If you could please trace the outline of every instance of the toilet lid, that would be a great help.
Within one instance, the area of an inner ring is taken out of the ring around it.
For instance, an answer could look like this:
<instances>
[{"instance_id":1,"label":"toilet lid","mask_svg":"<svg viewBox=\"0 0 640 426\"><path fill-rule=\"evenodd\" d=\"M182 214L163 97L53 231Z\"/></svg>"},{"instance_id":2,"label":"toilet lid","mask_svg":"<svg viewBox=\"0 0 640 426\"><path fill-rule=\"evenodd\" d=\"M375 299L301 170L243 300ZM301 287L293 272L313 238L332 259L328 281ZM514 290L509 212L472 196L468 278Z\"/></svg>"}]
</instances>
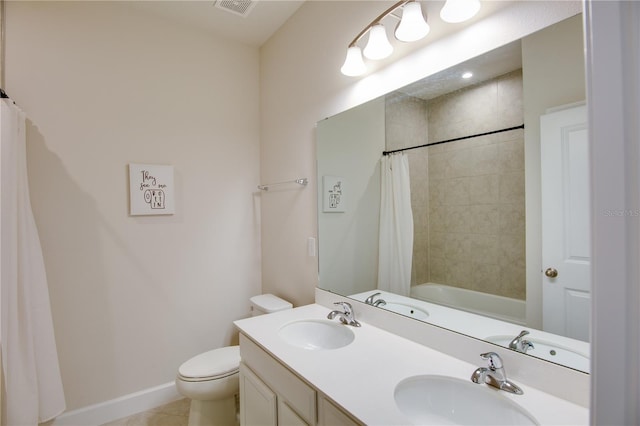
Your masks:
<instances>
[{"instance_id":1,"label":"toilet lid","mask_svg":"<svg viewBox=\"0 0 640 426\"><path fill-rule=\"evenodd\" d=\"M224 377L239 370L240 358L239 346L230 346L212 350L196 356L183 363L178 370L179 375L185 378L195 379Z\"/></svg>"}]
</instances>

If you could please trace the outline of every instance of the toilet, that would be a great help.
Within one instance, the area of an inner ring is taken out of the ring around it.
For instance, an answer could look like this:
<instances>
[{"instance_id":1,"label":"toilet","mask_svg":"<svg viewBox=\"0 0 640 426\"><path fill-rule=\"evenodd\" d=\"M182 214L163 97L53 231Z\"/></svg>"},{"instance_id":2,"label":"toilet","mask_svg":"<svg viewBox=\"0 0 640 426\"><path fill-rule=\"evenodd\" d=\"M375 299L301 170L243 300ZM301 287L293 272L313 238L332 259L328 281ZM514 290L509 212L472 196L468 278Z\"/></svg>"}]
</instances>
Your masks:
<instances>
[{"instance_id":1,"label":"toilet","mask_svg":"<svg viewBox=\"0 0 640 426\"><path fill-rule=\"evenodd\" d=\"M201 426L234 425L238 424L237 415L237 401L239 390L239 371L240 357L239 346L229 346L216 349L197 355L183 363L179 368L175 382L178 392L191 400L188 424L192 426ZM252 316L272 313L292 308L292 304L272 294L256 295L250 299Z\"/></svg>"}]
</instances>

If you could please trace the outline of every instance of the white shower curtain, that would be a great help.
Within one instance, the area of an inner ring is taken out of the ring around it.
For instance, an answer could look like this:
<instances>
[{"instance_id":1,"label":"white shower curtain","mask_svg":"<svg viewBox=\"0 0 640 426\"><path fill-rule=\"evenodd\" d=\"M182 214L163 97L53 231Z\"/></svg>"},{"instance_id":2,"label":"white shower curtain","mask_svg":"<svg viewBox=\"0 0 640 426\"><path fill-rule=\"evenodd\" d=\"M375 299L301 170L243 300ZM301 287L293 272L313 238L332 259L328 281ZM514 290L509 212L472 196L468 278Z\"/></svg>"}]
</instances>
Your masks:
<instances>
[{"instance_id":1,"label":"white shower curtain","mask_svg":"<svg viewBox=\"0 0 640 426\"><path fill-rule=\"evenodd\" d=\"M406 296L409 296L410 288L413 246L413 221L411 205L409 166L407 157L404 153L382 156L381 163L381 200L379 232L378 289L387 291Z\"/></svg>"},{"instance_id":2,"label":"white shower curtain","mask_svg":"<svg viewBox=\"0 0 640 426\"><path fill-rule=\"evenodd\" d=\"M58 415L66 408L59 367L51 314L46 276L40 243L31 207L27 182L25 116L8 98L0 101L0 173L1 185L0 208L0 277L2 366L4 377L4 394L2 400L2 425L32 425L49 420Z\"/></svg>"}]
</instances>

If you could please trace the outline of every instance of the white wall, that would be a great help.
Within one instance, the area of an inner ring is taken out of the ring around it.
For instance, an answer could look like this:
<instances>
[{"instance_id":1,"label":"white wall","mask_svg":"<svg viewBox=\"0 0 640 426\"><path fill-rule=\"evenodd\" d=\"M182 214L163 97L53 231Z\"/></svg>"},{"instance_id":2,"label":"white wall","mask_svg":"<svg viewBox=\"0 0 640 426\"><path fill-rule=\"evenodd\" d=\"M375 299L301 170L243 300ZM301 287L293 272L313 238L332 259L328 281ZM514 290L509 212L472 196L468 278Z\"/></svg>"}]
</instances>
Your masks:
<instances>
[{"instance_id":1,"label":"white wall","mask_svg":"<svg viewBox=\"0 0 640 426\"><path fill-rule=\"evenodd\" d=\"M237 341L231 321L248 315L248 297L260 291L259 197L255 196L259 167L259 50L234 44L176 23L143 14L126 2L6 2L6 91L28 115L28 163L32 203L43 247L67 406L71 410L172 381L181 362L197 353ZM176 214L171 216L129 217L127 163L173 164L176 184Z\"/></svg>"}]
</instances>

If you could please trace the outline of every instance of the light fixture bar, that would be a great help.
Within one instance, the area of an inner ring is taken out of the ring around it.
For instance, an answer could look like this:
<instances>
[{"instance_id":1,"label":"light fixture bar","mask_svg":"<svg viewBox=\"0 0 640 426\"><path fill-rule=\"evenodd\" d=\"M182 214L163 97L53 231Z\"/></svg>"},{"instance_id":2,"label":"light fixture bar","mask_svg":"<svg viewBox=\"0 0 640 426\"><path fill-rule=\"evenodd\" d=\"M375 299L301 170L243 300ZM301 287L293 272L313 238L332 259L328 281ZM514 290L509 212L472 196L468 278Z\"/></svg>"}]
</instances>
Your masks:
<instances>
[{"instance_id":1,"label":"light fixture bar","mask_svg":"<svg viewBox=\"0 0 640 426\"><path fill-rule=\"evenodd\" d=\"M425 37L429 33L430 28L419 0L399 0L377 17L359 33L348 46L346 58L341 70L344 75L351 76L356 76L364 74L367 68L362 55L369 59L378 60L388 57L393 51L393 47L389 41L386 30L381 21L390 15L400 21L394 31L395 39L404 42L410 42L417 41ZM461 22L475 15L480 8L480 0L447 0L441 11L441 16L444 21L451 22ZM369 33L369 41L363 50L357 45L366 33ZM393 13L402 8L401 17Z\"/></svg>"},{"instance_id":2,"label":"light fixture bar","mask_svg":"<svg viewBox=\"0 0 640 426\"><path fill-rule=\"evenodd\" d=\"M398 18L396 15L392 15L394 11L408 3L414 0L401 0L396 3L381 14L375 19L358 34L348 46L348 47L352 47L356 45L361 38L374 26L378 24L385 18L390 15L394 16L394 17Z\"/></svg>"}]
</instances>

